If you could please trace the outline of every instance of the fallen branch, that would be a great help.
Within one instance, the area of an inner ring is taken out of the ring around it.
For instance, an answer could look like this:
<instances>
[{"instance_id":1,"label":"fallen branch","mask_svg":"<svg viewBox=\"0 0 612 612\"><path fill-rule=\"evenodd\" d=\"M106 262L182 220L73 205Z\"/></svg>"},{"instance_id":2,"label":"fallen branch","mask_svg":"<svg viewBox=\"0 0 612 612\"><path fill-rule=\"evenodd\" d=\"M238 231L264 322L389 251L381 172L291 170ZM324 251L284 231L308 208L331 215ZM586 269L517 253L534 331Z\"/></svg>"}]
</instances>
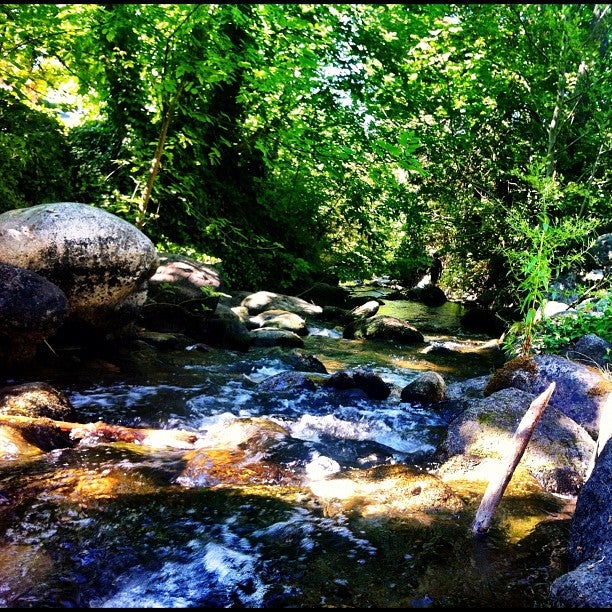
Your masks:
<instances>
[{"instance_id":1,"label":"fallen branch","mask_svg":"<svg viewBox=\"0 0 612 612\"><path fill-rule=\"evenodd\" d=\"M531 403L514 434L511 446L506 456L502 461L502 466L505 466L497 478L492 479L489 483L477 512L473 526L474 533L479 534L486 533L489 529L492 518L496 510L515 469L523 455L526 447L537 424L555 388L555 384L553 381L546 390Z\"/></svg>"},{"instance_id":2,"label":"fallen branch","mask_svg":"<svg viewBox=\"0 0 612 612\"><path fill-rule=\"evenodd\" d=\"M76 442L83 440L94 440L98 442L115 442L119 441L137 444L154 448L165 448L192 449L198 437L196 433L180 430L170 430L143 428L132 428L100 422L86 424L54 420L47 418L35 418L13 415L0 415L0 426L4 425L21 428L35 426L40 428L59 429L70 434L70 438Z\"/></svg>"}]
</instances>

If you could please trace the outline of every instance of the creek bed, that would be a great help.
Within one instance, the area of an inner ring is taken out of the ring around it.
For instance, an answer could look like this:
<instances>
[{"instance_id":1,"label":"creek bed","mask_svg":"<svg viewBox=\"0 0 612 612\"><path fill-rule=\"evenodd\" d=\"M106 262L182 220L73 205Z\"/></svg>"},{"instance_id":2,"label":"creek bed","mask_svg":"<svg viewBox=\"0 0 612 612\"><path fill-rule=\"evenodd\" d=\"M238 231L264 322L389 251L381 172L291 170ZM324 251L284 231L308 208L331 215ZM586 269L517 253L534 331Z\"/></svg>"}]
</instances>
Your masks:
<instances>
[{"instance_id":1,"label":"creek bed","mask_svg":"<svg viewBox=\"0 0 612 612\"><path fill-rule=\"evenodd\" d=\"M376 490L362 507L341 506L316 493L330 475L401 466L423 471L424 460L444 434L445 422L433 410L399 401L398 391L425 369L439 371L448 382L491 373L494 367L487 339L448 334L449 322L461 314L455 305L429 309L410 303L388 303L388 310L427 328L428 347L397 347L390 343L344 340L338 330L313 327L300 352L319 358L330 374L344 368L367 367L377 372L395 391L384 401L349 395L334 398L320 391L288 395L259 392L258 382L287 368L280 349L252 349L247 353L227 351L167 351L135 366L97 360L47 373L45 380L66 393L85 423L99 421L127 426L174 430L230 432L237 421L265 418L289 433L273 446L273 466L246 444L218 448L210 457L216 466L203 481L186 470L185 451L123 443L93 443L0 464L0 606L10 607L547 607L549 585L565 571L564 551L570 517L566 502L516 486L500 509L500 519L485 538L473 538L470 527L482 492L469 483L456 493L466 503L462 511L452 514L392 512L393 492ZM317 486L291 476L293 472L310 475ZM442 316L447 318L444 332L436 330Z\"/></svg>"}]
</instances>

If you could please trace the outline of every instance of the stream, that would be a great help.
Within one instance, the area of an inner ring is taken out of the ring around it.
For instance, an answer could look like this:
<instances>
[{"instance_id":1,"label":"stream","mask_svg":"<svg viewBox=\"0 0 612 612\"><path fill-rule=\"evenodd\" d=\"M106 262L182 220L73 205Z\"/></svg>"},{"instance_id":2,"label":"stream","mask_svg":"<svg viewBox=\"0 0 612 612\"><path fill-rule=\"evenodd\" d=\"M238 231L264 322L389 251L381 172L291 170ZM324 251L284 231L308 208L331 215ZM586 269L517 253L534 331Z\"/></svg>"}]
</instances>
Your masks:
<instances>
[{"instance_id":1,"label":"stream","mask_svg":"<svg viewBox=\"0 0 612 612\"><path fill-rule=\"evenodd\" d=\"M169 350L134 355L130 362L108 356L41 373L42 379L67 395L84 423L97 421L130 427L197 432L211 442L206 453L190 451L190 464L183 449L91 440L71 449L54 450L39 456L0 462L0 607L158 608L389 607L547 607L548 586L564 571L564 550L570 518L557 519L558 508L528 496L512 500L512 520L492 529L487 538L474 538L470 527L482 490L462 491L471 511L448 516L402 516L371 500L368 512L352 511L333 502L342 491L323 492L330 475L407 466L424 471L449 422L445 414L399 400L399 391L422 371L437 370L448 384L493 372L490 352L480 350L491 338L462 335L459 324L462 308L451 301L437 308L411 302L387 302L378 313L404 318L424 333L428 346L399 347L390 343L343 339L339 328L310 327L300 353L320 359L329 373L358 367L371 369L393 388L386 400L371 400L359 393L331 394L322 387L289 393L262 391L259 383L290 368L287 348L253 348L245 353L226 350ZM522 520L527 506L535 521Z\"/></svg>"}]
</instances>

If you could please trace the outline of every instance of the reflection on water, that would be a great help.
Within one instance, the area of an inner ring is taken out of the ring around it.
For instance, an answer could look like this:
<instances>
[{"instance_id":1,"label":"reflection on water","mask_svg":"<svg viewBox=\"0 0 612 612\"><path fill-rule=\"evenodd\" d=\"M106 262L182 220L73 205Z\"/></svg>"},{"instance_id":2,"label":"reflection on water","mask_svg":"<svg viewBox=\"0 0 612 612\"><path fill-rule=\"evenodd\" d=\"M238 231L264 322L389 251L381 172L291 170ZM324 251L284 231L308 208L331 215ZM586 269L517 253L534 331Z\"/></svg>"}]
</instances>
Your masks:
<instances>
[{"instance_id":1,"label":"reflection on water","mask_svg":"<svg viewBox=\"0 0 612 612\"><path fill-rule=\"evenodd\" d=\"M478 492L457 492L457 512L432 514L433 507L402 511L411 495L418 500L418 492L393 485L405 482L397 474L372 472L382 466L415 467L417 476L443 434L446 423L436 411L399 401L400 390L423 370L437 370L449 381L490 373L494 367L484 338L469 338L447 331L454 328L461 309L452 303L437 309L390 301L379 313L406 318L416 327L426 327L427 346L401 347L389 343L343 340L338 329L312 328L301 353L318 357L330 374L342 368L369 367L393 388L387 400L372 401L359 394L334 394L323 388L325 373L312 376L319 382L315 391L263 392L258 383L289 368L284 349L253 349L247 353L178 351L164 353L163 358L133 371L122 370L101 376L86 368L49 381L67 393L85 422L100 421L127 426L196 432L200 442L190 451L97 441L76 448L53 451L38 458L0 464L0 604L4 607L493 607L546 607L547 586L560 570L567 522L546 520L556 509L541 505L541 518L520 537L508 534L502 521L486 539L474 540L470 528ZM521 501L512 510L520 517Z\"/></svg>"}]
</instances>

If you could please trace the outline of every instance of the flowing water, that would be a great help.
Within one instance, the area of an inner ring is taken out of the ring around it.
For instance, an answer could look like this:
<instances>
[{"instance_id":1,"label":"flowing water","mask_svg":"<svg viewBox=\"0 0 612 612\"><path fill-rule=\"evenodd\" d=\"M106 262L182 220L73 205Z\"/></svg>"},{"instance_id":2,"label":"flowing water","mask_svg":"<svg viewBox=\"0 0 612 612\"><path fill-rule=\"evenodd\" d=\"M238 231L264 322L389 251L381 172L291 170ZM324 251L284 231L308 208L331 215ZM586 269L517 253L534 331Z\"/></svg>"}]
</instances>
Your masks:
<instances>
[{"instance_id":1,"label":"flowing water","mask_svg":"<svg viewBox=\"0 0 612 612\"><path fill-rule=\"evenodd\" d=\"M343 339L339 329L310 327L301 353L319 358L329 372L365 366L381 376L394 390L386 400L370 400L360 393L331 393L322 386L289 393L264 391L258 384L277 373L291 369L287 349L264 348L241 352L188 350L135 354L129 364L111 356L48 372L44 379L66 393L85 423L100 421L130 427L192 432L199 436L199 448L188 450L161 443L150 445L86 438L76 448L55 450L39 456L0 463L0 606L5 607L95 607L148 608L219 607L547 607L548 586L564 569L563 550L569 521L549 497L517 496L506 509L508 521L502 521L484 538L473 538L470 527L480 490L462 491L470 511L435 516L435 512L404 514L392 511L400 492L386 491L383 501L376 503L384 478L368 499L351 506L337 476L349 471L358 474L402 466L423 471L448 422L442 413L399 400L399 391L422 371L435 370L449 383L490 373L494 367L490 352L482 351L488 339L462 336L458 323L461 307L451 302L435 309L408 302L388 302L378 313L405 318L426 334L427 346L401 347L388 343ZM327 375L311 374L322 383Z\"/></svg>"}]
</instances>

